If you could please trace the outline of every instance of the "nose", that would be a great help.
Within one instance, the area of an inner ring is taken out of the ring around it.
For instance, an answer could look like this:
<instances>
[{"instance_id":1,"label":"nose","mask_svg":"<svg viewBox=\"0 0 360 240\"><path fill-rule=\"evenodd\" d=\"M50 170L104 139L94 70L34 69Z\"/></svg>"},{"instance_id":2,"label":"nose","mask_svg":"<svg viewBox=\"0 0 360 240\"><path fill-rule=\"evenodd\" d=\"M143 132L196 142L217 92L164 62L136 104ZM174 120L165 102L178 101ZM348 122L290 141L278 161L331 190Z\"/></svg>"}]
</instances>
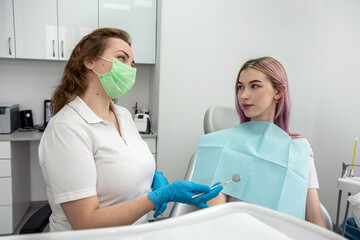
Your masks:
<instances>
[{"instance_id":1,"label":"nose","mask_svg":"<svg viewBox=\"0 0 360 240\"><path fill-rule=\"evenodd\" d=\"M245 89L241 90L239 90L238 93L239 100L241 99L242 101L247 100L249 100L249 92Z\"/></svg>"}]
</instances>

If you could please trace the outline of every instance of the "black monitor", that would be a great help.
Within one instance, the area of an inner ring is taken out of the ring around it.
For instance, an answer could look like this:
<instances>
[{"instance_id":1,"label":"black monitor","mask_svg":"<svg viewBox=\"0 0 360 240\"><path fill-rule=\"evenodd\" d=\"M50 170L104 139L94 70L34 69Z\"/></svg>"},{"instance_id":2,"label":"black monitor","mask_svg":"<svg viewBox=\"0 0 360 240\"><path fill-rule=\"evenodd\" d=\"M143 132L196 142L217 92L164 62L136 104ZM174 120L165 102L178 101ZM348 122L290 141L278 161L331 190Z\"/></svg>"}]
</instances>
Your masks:
<instances>
[{"instance_id":1,"label":"black monitor","mask_svg":"<svg viewBox=\"0 0 360 240\"><path fill-rule=\"evenodd\" d=\"M44 103L44 127L46 127L46 126L50 120L51 118L50 104L50 100L45 100Z\"/></svg>"}]
</instances>

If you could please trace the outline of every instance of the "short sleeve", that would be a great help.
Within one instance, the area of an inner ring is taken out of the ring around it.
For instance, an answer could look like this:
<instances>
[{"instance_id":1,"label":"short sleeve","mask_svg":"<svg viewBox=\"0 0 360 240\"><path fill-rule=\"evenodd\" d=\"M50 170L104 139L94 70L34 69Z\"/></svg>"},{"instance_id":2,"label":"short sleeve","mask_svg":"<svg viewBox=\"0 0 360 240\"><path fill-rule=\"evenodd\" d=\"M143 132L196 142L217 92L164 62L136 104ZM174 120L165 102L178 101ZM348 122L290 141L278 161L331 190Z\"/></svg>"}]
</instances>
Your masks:
<instances>
[{"instance_id":1,"label":"short sleeve","mask_svg":"<svg viewBox=\"0 0 360 240\"><path fill-rule=\"evenodd\" d=\"M60 123L52 125L43 137L42 142L43 141L39 148L40 163L43 169L43 173L48 186L48 191L51 191L54 199L55 204L57 204L80 199L96 195L96 180L97 176L96 171L96 166L94 160L91 140L83 130L77 130L74 126L67 124Z\"/></svg>"},{"instance_id":2,"label":"short sleeve","mask_svg":"<svg viewBox=\"0 0 360 240\"><path fill-rule=\"evenodd\" d=\"M313 152L312 148L311 151L310 156L309 173L309 185L308 187L309 189L314 188L318 189L319 188L319 184L318 180L317 173L315 166Z\"/></svg>"},{"instance_id":3,"label":"short sleeve","mask_svg":"<svg viewBox=\"0 0 360 240\"><path fill-rule=\"evenodd\" d=\"M313 150L311 146L311 143L304 137L299 134L297 134L293 133L291 136L292 139L300 140L301 141L305 141L309 143L310 147L310 154L309 173L309 183L308 188L314 188L318 189L319 188L319 184L316 170L315 166Z\"/></svg>"}]
</instances>

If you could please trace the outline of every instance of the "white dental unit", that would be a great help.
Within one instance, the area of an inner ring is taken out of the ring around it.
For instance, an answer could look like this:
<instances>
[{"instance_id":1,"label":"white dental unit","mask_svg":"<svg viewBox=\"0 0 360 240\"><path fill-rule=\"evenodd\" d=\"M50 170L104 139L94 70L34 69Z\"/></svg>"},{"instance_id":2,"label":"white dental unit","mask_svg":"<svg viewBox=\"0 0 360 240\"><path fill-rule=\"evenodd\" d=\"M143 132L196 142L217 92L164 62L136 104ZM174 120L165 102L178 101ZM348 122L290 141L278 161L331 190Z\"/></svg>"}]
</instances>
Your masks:
<instances>
[{"instance_id":1,"label":"white dental unit","mask_svg":"<svg viewBox=\"0 0 360 240\"><path fill-rule=\"evenodd\" d=\"M90 240L95 239L154 240L177 239L184 239L188 240L197 239L272 239L276 240L289 239L315 239L319 240L326 239L346 239L341 236L323 228L276 211L246 203L237 202L224 204L193 212L182 216L145 224L130 226L108 228L88 230L51 233L46 233L11 236L2 238L2 240L18 240L23 239L36 240L50 239L54 240L67 239L85 239Z\"/></svg>"}]
</instances>

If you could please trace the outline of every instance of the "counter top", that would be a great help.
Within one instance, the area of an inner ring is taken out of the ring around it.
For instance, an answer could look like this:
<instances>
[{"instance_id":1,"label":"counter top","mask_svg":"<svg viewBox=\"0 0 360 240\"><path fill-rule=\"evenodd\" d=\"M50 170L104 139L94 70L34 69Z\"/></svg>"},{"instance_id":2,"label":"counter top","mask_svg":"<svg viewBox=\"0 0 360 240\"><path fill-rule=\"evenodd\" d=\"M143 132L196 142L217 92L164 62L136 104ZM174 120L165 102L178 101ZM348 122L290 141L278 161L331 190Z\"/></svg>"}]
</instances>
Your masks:
<instances>
[{"instance_id":1,"label":"counter top","mask_svg":"<svg viewBox=\"0 0 360 240\"><path fill-rule=\"evenodd\" d=\"M37 131L25 132L21 132L18 130L17 130L10 134L0 134L0 141L40 141L40 140L42 136L42 132Z\"/></svg>"},{"instance_id":2,"label":"counter top","mask_svg":"<svg viewBox=\"0 0 360 240\"><path fill-rule=\"evenodd\" d=\"M157 134L152 132L149 134L140 133L141 137L144 138L157 138Z\"/></svg>"},{"instance_id":3,"label":"counter top","mask_svg":"<svg viewBox=\"0 0 360 240\"><path fill-rule=\"evenodd\" d=\"M10 134L0 134L0 141L40 141L43 132L36 131L26 132L21 132L18 130L17 130ZM148 134L140 134L142 138L157 138L157 134L155 133L152 133Z\"/></svg>"}]
</instances>

